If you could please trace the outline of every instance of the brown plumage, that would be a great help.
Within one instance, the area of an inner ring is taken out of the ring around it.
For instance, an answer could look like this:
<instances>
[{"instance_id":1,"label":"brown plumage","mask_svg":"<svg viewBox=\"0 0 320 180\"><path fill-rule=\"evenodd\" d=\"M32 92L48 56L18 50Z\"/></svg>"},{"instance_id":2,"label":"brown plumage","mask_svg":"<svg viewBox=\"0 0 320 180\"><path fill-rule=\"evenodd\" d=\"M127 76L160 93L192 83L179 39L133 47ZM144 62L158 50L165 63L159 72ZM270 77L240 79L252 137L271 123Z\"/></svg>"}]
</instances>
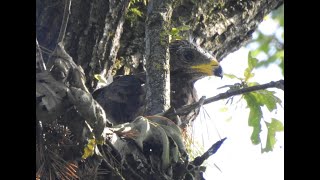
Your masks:
<instances>
[{"instance_id":1,"label":"brown plumage","mask_svg":"<svg viewBox=\"0 0 320 180\"><path fill-rule=\"evenodd\" d=\"M214 75L222 78L222 69L217 60L210 54L199 47L187 41L182 40L180 41L175 41L170 44L170 70L171 92L171 107L177 109L185 105L198 101L197 93L194 87L194 83L198 80L204 77ZM104 109L106 111L107 117L112 123L117 124L134 121L132 120L139 115L143 115L143 111L145 103L145 91L143 85L146 77L144 74L132 75L122 76L116 79L109 85L98 90L93 93L93 96ZM189 114L180 117L181 121L186 124L195 119L199 112L199 109L187 113Z\"/></svg>"}]
</instances>

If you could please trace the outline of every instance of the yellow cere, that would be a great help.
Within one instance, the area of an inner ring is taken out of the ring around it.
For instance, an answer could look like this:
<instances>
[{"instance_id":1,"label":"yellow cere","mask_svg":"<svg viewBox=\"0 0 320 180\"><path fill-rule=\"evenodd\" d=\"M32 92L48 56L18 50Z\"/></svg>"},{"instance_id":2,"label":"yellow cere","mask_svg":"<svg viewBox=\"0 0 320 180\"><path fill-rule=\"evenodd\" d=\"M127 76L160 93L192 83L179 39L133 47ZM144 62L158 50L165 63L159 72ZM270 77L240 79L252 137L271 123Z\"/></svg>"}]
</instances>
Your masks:
<instances>
[{"instance_id":1,"label":"yellow cere","mask_svg":"<svg viewBox=\"0 0 320 180\"><path fill-rule=\"evenodd\" d=\"M213 75L213 69L214 69L219 66L219 62L214 59L209 63L203 64L192 66L191 67L192 69L196 69L198 71L206 74L210 76Z\"/></svg>"}]
</instances>

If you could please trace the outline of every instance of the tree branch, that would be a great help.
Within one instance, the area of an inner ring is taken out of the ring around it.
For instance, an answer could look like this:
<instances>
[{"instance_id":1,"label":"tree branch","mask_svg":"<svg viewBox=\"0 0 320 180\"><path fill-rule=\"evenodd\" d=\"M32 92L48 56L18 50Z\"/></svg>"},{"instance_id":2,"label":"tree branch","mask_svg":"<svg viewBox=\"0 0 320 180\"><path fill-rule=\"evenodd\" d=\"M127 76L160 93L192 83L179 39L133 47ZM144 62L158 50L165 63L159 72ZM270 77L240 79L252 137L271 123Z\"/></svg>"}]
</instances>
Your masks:
<instances>
[{"instance_id":1,"label":"tree branch","mask_svg":"<svg viewBox=\"0 0 320 180\"><path fill-rule=\"evenodd\" d=\"M147 90L146 99L146 114L151 115L166 111L170 106L170 68L169 61L170 57L169 48L169 40L168 33L172 11L172 0L152 0L154 1L149 1L148 8L146 24L146 42L145 46L146 50L146 71L147 77L146 86Z\"/></svg>"},{"instance_id":2,"label":"tree branch","mask_svg":"<svg viewBox=\"0 0 320 180\"><path fill-rule=\"evenodd\" d=\"M112 75L112 71L117 58L118 51L120 47L120 39L122 35L123 30L123 26L128 9L130 0L111 0L107 1L99 1L106 3L98 4L92 3L91 11L96 13L90 13L90 20L88 21L92 24L100 24L94 20L103 18L98 16L104 16L104 22L100 22L102 27L103 24L102 32L99 32L95 27L89 24L93 36L96 36L96 33L101 33L100 37L98 37L96 42L94 42L93 51L90 62L90 66L87 66L85 70L87 77L87 85L90 91L97 87L97 82L94 77L94 74L99 74L109 79ZM87 62L86 56L90 54L82 54L85 56L81 57L82 64L86 64ZM97 8L100 6L108 7L107 9ZM86 49L89 47L85 47L82 49ZM85 37L84 39L84 40L89 37ZM94 22L90 22L91 20ZM108 12L105 14L103 13Z\"/></svg>"},{"instance_id":3,"label":"tree branch","mask_svg":"<svg viewBox=\"0 0 320 180\"><path fill-rule=\"evenodd\" d=\"M203 105L211 103L219 100L226 99L233 96L242 94L254 91L270 88L276 88L284 90L284 80L280 80L275 82L274 81L264 84L250 87L234 90L228 90L227 92L219 94L213 97L205 99L203 103ZM192 110L193 110L199 107L200 105L199 101L190 105L184 106L179 109L177 109L175 113L171 114L174 115L184 115Z\"/></svg>"},{"instance_id":4,"label":"tree branch","mask_svg":"<svg viewBox=\"0 0 320 180\"><path fill-rule=\"evenodd\" d=\"M206 49L210 49L219 61L220 61L229 54L237 50L248 42L253 37L251 36L265 16L278 7L283 4L284 0L263 0L249 1L251 0L237 1L233 0L227 1L211 1L207 0L198 4L202 10L196 14L204 14L204 18L202 21L194 19L195 23L193 30L195 36L200 45ZM205 7L213 7L213 9Z\"/></svg>"},{"instance_id":5,"label":"tree branch","mask_svg":"<svg viewBox=\"0 0 320 180\"><path fill-rule=\"evenodd\" d=\"M255 91L261 90L269 88L276 88L284 90L284 80L280 80L275 82L273 81L272 81L268 83L260 85L244 88L237 90L228 90L227 92L219 94L216 96L209 98L204 101L204 105L213 102L223 99L225 99L233 96L242 94L250 92Z\"/></svg>"},{"instance_id":6,"label":"tree branch","mask_svg":"<svg viewBox=\"0 0 320 180\"><path fill-rule=\"evenodd\" d=\"M106 25L104 29L104 36L99 43L103 44L103 46L98 46L97 49L97 58L92 62L96 62L99 60L104 62L103 69L98 69L101 71L106 70L107 72L106 71L107 78L111 76L114 63L115 63L120 45L120 40L123 30L123 25L125 21L125 17L127 13L129 8L129 4L130 0L122 0L124 1L113 2L109 3L109 11L112 12L106 19ZM107 35L111 33L114 35L110 36ZM112 23L112 25L108 24ZM110 45L107 44L109 43ZM104 57L107 56L106 58ZM89 73L92 74L94 73Z\"/></svg>"},{"instance_id":7,"label":"tree branch","mask_svg":"<svg viewBox=\"0 0 320 180\"><path fill-rule=\"evenodd\" d=\"M36 39L36 68L37 72L42 72L46 70L46 67L43 59L42 52L38 43L37 37Z\"/></svg>"},{"instance_id":8,"label":"tree branch","mask_svg":"<svg viewBox=\"0 0 320 180\"><path fill-rule=\"evenodd\" d=\"M67 26L70 13L71 1L72 0L65 0L64 12L63 17L63 18L60 30L59 35L57 42L57 45L60 41L61 43L64 39L65 34Z\"/></svg>"}]
</instances>

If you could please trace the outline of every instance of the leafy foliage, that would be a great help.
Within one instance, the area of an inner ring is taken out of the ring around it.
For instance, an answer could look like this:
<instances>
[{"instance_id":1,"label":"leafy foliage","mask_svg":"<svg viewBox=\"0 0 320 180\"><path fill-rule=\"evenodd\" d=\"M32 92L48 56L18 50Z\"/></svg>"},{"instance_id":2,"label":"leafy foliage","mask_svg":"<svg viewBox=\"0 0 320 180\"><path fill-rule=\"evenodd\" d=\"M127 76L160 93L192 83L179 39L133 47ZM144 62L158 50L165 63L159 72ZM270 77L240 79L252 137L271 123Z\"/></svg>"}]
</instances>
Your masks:
<instances>
[{"instance_id":1,"label":"leafy foliage","mask_svg":"<svg viewBox=\"0 0 320 180\"><path fill-rule=\"evenodd\" d=\"M259 90L261 91L251 92L252 95L254 95L258 103L262 105L266 105L266 106L270 112L271 112L276 109L276 104L278 103L280 106L282 101L277 97L275 96L275 92L273 91L263 90Z\"/></svg>"},{"instance_id":2,"label":"leafy foliage","mask_svg":"<svg viewBox=\"0 0 320 180\"><path fill-rule=\"evenodd\" d=\"M261 127L260 123L262 116L262 111L260 106L261 104L259 103L254 95L251 94L253 93L247 93L249 94L244 94L244 98L247 102L248 108L250 108L250 112L248 120L248 125L254 128L251 136L251 139L252 143L256 145L260 143L261 142L260 137L259 135L261 131Z\"/></svg>"},{"instance_id":3,"label":"leafy foliage","mask_svg":"<svg viewBox=\"0 0 320 180\"><path fill-rule=\"evenodd\" d=\"M262 131L262 127L261 124L262 122L266 123L267 127L268 135L267 140L266 147L261 149L261 152L268 152L273 150L274 145L276 141L275 138L276 132L281 131L281 127L283 127L282 123L273 119L273 123L269 123L263 120L263 114L262 107L266 106L269 111L272 112L277 109L277 103L281 106L282 100L276 96L274 91L266 90L260 90L243 94L242 97L245 100L250 111L248 119L248 125L253 128L251 136L251 140L254 145L257 145L261 143L260 135ZM256 85L260 85L256 82L250 82L251 78L254 77L254 71L259 65L257 58L252 57L252 52L249 52L248 57L248 66L245 70L243 76L245 77L238 77L232 74L226 74L227 77L231 79L236 79L241 82L233 85L227 85L220 88L227 87L231 90L239 89Z\"/></svg>"},{"instance_id":4,"label":"leafy foliage","mask_svg":"<svg viewBox=\"0 0 320 180\"><path fill-rule=\"evenodd\" d=\"M131 12L135 15L141 17L142 17L143 13L137 8L130 8L130 12Z\"/></svg>"},{"instance_id":5,"label":"leafy foliage","mask_svg":"<svg viewBox=\"0 0 320 180\"><path fill-rule=\"evenodd\" d=\"M245 71L244 74L245 79L243 80L246 82L251 78L254 76L254 72L253 74L252 71L257 64L258 60L257 59L252 57L251 54L251 52L249 52L248 59L248 66Z\"/></svg>"},{"instance_id":6,"label":"leafy foliage","mask_svg":"<svg viewBox=\"0 0 320 180\"><path fill-rule=\"evenodd\" d=\"M128 13L126 15L126 20L132 23L131 24L131 25L139 19L137 18L142 18L145 14L143 12L139 7L140 6L138 5L142 3L145 8L146 4L147 6L148 0L130 0L129 4L128 7L129 5Z\"/></svg>"},{"instance_id":7,"label":"leafy foliage","mask_svg":"<svg viewBox=\"0 0 320 180\"><path fill-rule=\"evenodd\" d=\"M271 112L277 108L276 104L280 104L281 106L281 101L278 97L274 96L275 92L266 90L261 90L259 91L247 93L243 95L245 100L246 100L248 107L250 110L250 112L248 120L248 124L253 127L253 131L251 136L251 140L253 144L257 145L261 142L260 137L261 127L261 123L263 116L262 110L261 108L265 105L268 109ZM270 140L268 139L275 139L275 132L268 128L268 132L267 145ZM271 144L269 143L268 147L265 148L269 150L267 151L272 151L275 143ZM281 122L277 121L280 125L277 124L277 126L283 126ZM267 125L268 127L268 122L264 121Z\"/></svg>"},{"instance_id":8,"label":"leafy foliage","mask_svg":"<svg viewBox=\"0 0 320 180\"><path fill-rule=\"evenodd\" d=\"M283 38L284 34L282 30L284 25L283 16L283 5L264 19L272 18L272 21L277 22L277 30L270 35L264 34L261 30L257 30L255 34L256 36L247 47L253 50L248 53L248 66L245 70L243 76L245 77L238 77L232 74L225 74L226 77L239 80L240 82L233 85L225 86L230 88L230 90L253 86L259 84L256 82L250 82L251 78L254 77L254 70L263 67L267 67L272 64L277 64L284 74L284 59ZM271 122L263 121L263 114L262 107L266 106L270 113L277 109L277 104L281 106L281 99L276 96L274 91L266 90L261 90L243 94L242 98L245 100L250 111L248 119L248 125L253 128L251 136L251 140L253 144L257 145L261 143L261 139L260 136L262 129L261 123L265 123L267 127L267 133L266 146L261 148L261 153L272 151L276 142L276 132L284 131L282 122L273 118ZM281 36L278 35L280 31Z\"/></svg>"},{"instance_id":9,"label":"leafy foliage","mask_svg":"<svg viewBox=\"0 0 320 180\"><path fill-rule=\"evenodd\" d=\"M186 25L182 25L184 26L174 27L169 30L163 31L160 33L160 37L161 43L163 43L163 39L168 36L169 36L169 41L171 42L175 40L178 40L187 39L181 35L182 32L187 31L192 27Z\"/></svg>"},{"instance_id":10,"label":"leafy foliage","mask_svg":"<svg viewBox=\"0 0 320 180\"><path fill-rule=\"evenodd\" d=\"M268 130L267 140L266 147L262 149L262 152L267 152L272 151L276 142L276 138L275 137L276 132L280 132L284 130L283 124L278 120L273 118L272 119L271 123L265 122L267 126Z\"/></svg>"},{"instance_id":11,"label":"leafy foliage","mask_svg":"<svg viewBox=\"0 0 320 180\"><path fill-rule=\"evenodd\" d=\"M169 34L171 38L171 41L177 40L181 40L184 38L179 34L183 31L189 31L187 30L191 29L191 27L186 25L182 25L184 26L175 27L171 28L171 32L170 30Z\"/></svg>"},{"instance_id":12,"label":"leafy foliage","mask_svg":"<svg viewBox=\"0 0 320 180\"><path fill-rule=\"evenodd\" d=\"M243 80L243 78L240 78L233 74L224 73L224 76L230 78L230 79L234 79Z\"/></svg>"},{"instance_id":13,"label":"leafy foliage","mask_svg":"<svg viewBox=\"0 0 320 180\"><path fill-rule=\"evenodd\" d=\"M274 11L269 15L265 17L265 20L269 20L272 19L271 21L276 24L276 26L277 30L273 33L270 35L265 34L260 30L258 29L254 35L256 35L255 36L251 42L252 43L249 43L247 47L251 47L253 46L255 47L252 52L252 57L262 57L260 61L257 63L256 67L266 67L272 64L276 64L281 68L282 72L283 75L284 73L284 34L283 30L284 24L284 18L283 14L284 10L284 6L279 7L276 11Z\"/></svg>"}]
</instances>

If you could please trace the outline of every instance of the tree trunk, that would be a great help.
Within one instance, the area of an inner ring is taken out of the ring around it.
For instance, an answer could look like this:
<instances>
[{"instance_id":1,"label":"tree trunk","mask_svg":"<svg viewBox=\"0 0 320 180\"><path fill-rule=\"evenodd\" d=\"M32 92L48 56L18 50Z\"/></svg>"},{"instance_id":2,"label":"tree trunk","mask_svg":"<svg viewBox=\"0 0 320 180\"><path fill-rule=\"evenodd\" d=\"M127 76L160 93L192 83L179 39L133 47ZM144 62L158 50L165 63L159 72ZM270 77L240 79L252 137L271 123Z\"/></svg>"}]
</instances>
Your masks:
<instances>
[{"instance_id":1,"label":"tree trunk","mask_svg":"<svg viewBox=\"0 0 320 180\"><path fill-rule=\"evenodd\" d=\"M147 80L146 84L147 90L146 98L147 102L146 107L146 114L151 115L164 112L169 109L170 105L170 67L169 60L170 62L169 45L169 38L166 34L170 29L170 22L172 11L172 1L153 0L149 2L148 7L147 17L146 24L146 68Z\"/></svg>"},{"instance_id":2,"label":"tree trunk","mask_svg":"<svg viewBox=\"0 0 320 180\"><path fill-rule=\"evenodd\" d=\"M64 41L66 50L74 60L76 64L80 65L83 68L86 75L86 84L91 92L96 85L97 81L93 78L95 74L100 74L106 68L106 74L111 74L111 69L117 57L118 50L120 46L120 39L123 29L124 18L128 8L129 0L112 0L108 1L102 0L82 0L80 1L72 1L71 12ZM54 49L56 45L62 20L64 1L41 0L37 0L37 37L40 45L50 50Z\"/></svg>"}]
</instances>

